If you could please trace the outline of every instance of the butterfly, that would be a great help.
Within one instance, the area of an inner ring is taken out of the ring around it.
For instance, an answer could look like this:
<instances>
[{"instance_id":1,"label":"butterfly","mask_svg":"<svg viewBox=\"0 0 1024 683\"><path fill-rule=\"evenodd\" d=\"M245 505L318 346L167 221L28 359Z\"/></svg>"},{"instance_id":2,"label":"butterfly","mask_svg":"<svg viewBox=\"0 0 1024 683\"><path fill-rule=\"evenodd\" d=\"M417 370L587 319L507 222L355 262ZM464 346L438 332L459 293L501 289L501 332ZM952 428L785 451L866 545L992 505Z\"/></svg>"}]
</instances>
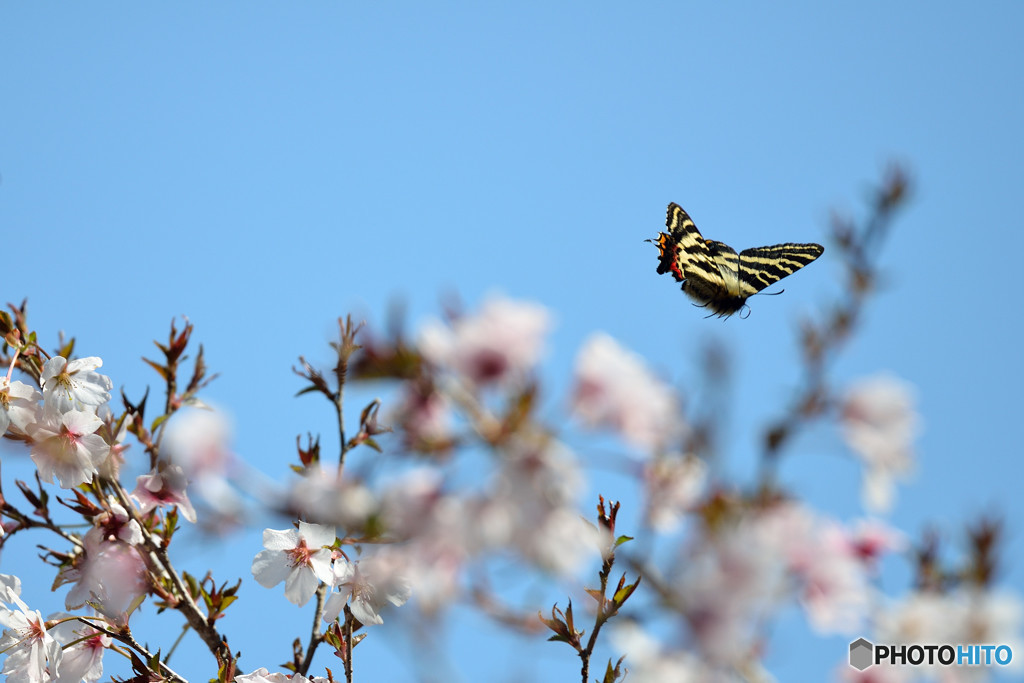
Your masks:
<instances>
[{"instance_id":1,"label":"butterfly","mask_svg":"<svg viewBox=\"0 0 1024 683\"><path fill-rule=\"evenodd\" d=\"M814 243L787 243L747 249L739 253L724 243L703 238L689 215L677 204L669 203L666 222L668 232L659 233L657 238L647 241L655 243L659 250L658 274L670 272L675 280L682 283L682 290L701 307L707 308L713 316L728 317L744 308L746 299L819 258L825 249Z\"/></svg>"}]
</instances>

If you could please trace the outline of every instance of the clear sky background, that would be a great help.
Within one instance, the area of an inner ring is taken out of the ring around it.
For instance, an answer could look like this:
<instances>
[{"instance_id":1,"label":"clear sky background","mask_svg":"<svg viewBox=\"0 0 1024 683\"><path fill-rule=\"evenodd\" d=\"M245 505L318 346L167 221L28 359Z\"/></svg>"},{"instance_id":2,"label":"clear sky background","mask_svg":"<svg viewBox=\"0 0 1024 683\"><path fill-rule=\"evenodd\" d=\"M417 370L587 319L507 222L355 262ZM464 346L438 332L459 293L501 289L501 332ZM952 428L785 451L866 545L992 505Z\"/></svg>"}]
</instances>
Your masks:
<instances>
[{"instance_id":1,"label":"clear sky background","mask_svg":"<svg viewBox=\"0 0 1024 683\"><path fill-rule=\"evenodd\" d=\"M656 249L642 241L660 230L669 200L685 206L705 235L742 248L785 241L825 241L832 209L863 217L867 192L893 160L904 163L915 178L913 198L885 248L886 285L835 371L840 384L884 369L915 384L924 424L917 478L901 490L890 520L914 535L931 526L954 540L968 518L997 513L1007 521L1003 583L1024 593L1024 502L1018 425L1021 411L1020 196L1024 172L1023 7L1020 3L788 3L785 7L641 3L179 3L169 4L0 4L0 232L6 265L0 287L3 302L29 298L30 321L46 340L62 329L78 337L77 353L104 357L103 371L135 398L158 378L140 362L176 315L188 314L219 378L206 395L235 415L237 451L256 467L282 478L297 434L321 430L331 451L331 412L311 398L291 398L301 385L290 369L300 354L325 363L336 317L350 311L380 325L391 302L403 302L413 329L454 292L472 308L490 291L536 301L553 309L557 322L546 364L552 406L560 407L577 347L593 330L605 330L663 371L685 391L699 373L694 352L711 339L729 353L735 378L725 468L741 481L752 480L761 428L780 413L797 378L795 322L832 301L840 268L835 250L785 283L785 295L753 299L750 319L705 320L668 277L655 275ZM232 542L182 544L182 563L197 573L212 563L220 578L246 577L243 599L224 625L247 668L285 661L292 637L308 634L308 614L251 581L248 563L260 548L257 530ZM526 639L498 640L486 623L455 619L449 632L464 639L440 670L464 680L563 680L578 668L567 647ZM781 466L782 481L822 510L847 520L859 516L858 468L830 429L803 437ZM819 680L844 658L848 638L815 640L797 617L778 628L766 661L781 680ZM415 680L417 652L407 644L385 645L383 630L359 647L361 680ZM0 571L39 570L31 540L3 554ZM210 675L207 654L186 648L178 668L197 681ZM50 575L25 589L42 603ZM887 588L898 595L907 576L896 571ZM3 449L5 482L18 460ZM313 668L342 669L322 654Z\"/></svg>"}]
</instances>

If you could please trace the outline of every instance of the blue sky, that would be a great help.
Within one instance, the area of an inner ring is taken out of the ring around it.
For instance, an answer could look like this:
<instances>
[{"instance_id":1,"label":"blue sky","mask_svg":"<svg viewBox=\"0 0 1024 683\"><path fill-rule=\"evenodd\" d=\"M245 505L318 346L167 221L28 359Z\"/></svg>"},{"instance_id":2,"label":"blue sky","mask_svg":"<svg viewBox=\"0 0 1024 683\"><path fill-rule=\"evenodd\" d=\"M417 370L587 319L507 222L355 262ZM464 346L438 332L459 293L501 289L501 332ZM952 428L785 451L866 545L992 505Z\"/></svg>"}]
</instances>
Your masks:
<instances>
[{"instance_id":1,"label":"blue sky","mask_svg":"<svg viewBox=\"0 0 1024 683\"><path fill-rule=\"evenodd\" d=\"M1016 205L1024 169L1024 100L1020 96L1024 7L1016 3L886 3L711 6L677 3L186 3L126 5L104 14L93 5L4 4L0 9L0 215L7 266L2 300L29 298L31 321L45 339L62 329L77 336L79 354L103 356L105 373L135 397L156 377L139 362L175 315L188 314L219 378L207 395L235 414L238 452L269 473L283 473L298 433L331 430L330 413L310 398L291 398L300 385L290 369L300 353L323 362L336 317L349 311L381 324L390 302L403 301L413 327L454 292L471 307L490 291L537 301L553 309L557 321L545 367L556 406L576 349L592 330L604 329L670 376L684 392L697 375L694 351L712 339L730 354L735 378L725 468L743 482L753 478L760 428L778 415L797 380L795 322L832 300L840 267L833 250L790 281L781 297L755 299L749 320L704 320L668 277L655 274L656 250L642 241L660 229L669 200L686 207L706 236L743 247L787 241L824 241L832 209L862 217L868 190L892 160L904 163L915 178L914 195L885 248L886 284L834 373L839 384L885 369L915 384L924 421L918 477L901 491L891 521L913 534L931 525L953 538L965 519L992 512L1007 520L1004 582L1024 593L1024 470L1011 429L1021 410L1020 304L1015 299L1023 238ZM804 436L782 465L782 480L812 503L843 519L861 514L854 480L859 474L834 433L824 428ZM576 664L553 644L482 639L478 655L460 654L451 664L466 681L520 673L557 680ZM819 678L844 656L845 640L826 641L808 667L797 655L811 640L795 622L779 634L768 664L785 681L809 669ZM188 561L246 578L257 535L221 546L195 542ZM414 673L370 648L360 666L397 681ZM299 610L250 583L254 614ZM250 652L274 638L263 623L235 646ZM307 631L305 613L279 619L287 639ZM15 573L23 560L8 550L0 570ZM272 668L288 654L281 635L281 647L264 664Z\"/></svg>"}]
</instances>

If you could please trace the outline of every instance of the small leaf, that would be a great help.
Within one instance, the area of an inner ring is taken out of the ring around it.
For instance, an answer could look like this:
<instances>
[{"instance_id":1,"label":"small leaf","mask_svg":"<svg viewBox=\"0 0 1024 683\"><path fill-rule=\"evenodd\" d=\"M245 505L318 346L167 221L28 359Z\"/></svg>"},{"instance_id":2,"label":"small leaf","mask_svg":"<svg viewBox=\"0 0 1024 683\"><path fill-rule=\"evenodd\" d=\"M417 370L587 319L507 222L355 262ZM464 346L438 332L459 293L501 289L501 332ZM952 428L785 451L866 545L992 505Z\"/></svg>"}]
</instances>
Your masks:
<instances>
[{"instance_id":1,"label":"small leaf","mask_svg":"<svg viewBox=\"0 0 1024 683\"><path fill-rule=\"evenodd\" d=\"M602 683L615 683L623 674L620 668L625 658L625 654L615 663L614 668L610 659L609 659L605 675L603 679Z\"/></svg>"},{"instance_id":2,"label":"small leaf","mask_svg":"<svg viewBox=\"0 0 1024 683\"><path fill-rule=\"evenodd\" d=\"M619 589L615 593L612 599L617 607L621 607L633 593L639 585L642 577L638 577L635 583L625 586L621 586L621 580Z\"/></svg>"},{"instance_id":3,"label":"small leaf","mask_svg":"<svg viewBox=\"0 0 1024 683\"><path fill-rule=\"evenodd\" d=\"M158 417L154 420L150 428L150 433L155 432L158 427L170 417L165 414Z\"/></svg>"},{"instance_id":4,"label":"small leaf","mask_svg":"<svg viewBox=\"0 0 1024 683\"><path fill-rule=\"evenodd\" d=\"M170 380L170 375L168 370L165 366L159 365L159 364L144 357L142 359L145 363L149 365L160 374L160 376L166 381Z\"/></svg>"}]
</instances>

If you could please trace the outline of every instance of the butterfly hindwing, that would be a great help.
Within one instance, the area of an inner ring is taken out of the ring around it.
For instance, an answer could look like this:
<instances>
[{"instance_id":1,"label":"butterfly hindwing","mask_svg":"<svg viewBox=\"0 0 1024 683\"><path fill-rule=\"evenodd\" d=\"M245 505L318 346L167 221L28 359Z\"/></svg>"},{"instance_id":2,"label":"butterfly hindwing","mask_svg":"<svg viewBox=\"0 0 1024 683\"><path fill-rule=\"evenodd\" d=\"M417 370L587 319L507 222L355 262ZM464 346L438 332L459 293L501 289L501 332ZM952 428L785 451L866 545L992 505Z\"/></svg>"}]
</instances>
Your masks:
<instances>
[{"instance_id":1,"label":"butterfly hindwing","mask_svg":"<svg viewBox=\"0 0 1024 683\"><path fill-rule=\"evenodd\" d=\"M677 204L669 203L666 221L668 232L660 233L654 241L659 249L658 273L671 273L675 280L681 282L683 291L701 306L707 308L714 314L726 317L742 309L747 298L805 266L820 256L824 250L820 245L789 243L749 249L739 253L724 243L703 238L688 214Z\"/></svg>"}]
</instances>

